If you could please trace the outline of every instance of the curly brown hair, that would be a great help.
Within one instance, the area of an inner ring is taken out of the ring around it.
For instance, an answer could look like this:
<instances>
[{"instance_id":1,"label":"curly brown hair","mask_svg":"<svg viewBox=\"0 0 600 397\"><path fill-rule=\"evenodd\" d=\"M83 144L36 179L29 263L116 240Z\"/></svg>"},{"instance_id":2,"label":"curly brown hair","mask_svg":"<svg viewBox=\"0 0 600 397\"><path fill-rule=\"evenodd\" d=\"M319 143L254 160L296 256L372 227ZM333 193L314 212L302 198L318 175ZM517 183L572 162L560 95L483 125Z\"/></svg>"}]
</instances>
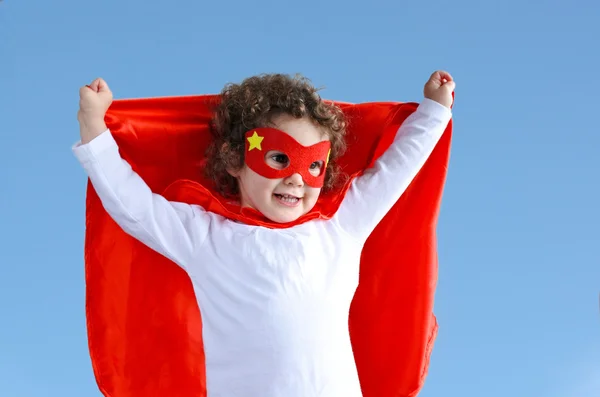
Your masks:
<instances>
[{"instance_id":1,"label":"curly brown hair","mask_svg":"<svg viewBox=\"0 0 600 397\"><path fill-rule=\"evenodd\" d=\"M336 161L346 149L345 137L347 121L344 114L340 108L331 103L323 101L310 81L301 75L265 74L244 79L240 84L227 84L221 93L221 100L216 110L211 126L213 138L207 152L206 176L214 182L218 191L226 197L237 196L239 192L237 180L227 172L228 169L239 170L244 165L245 133L251 129L270 126L275 116L285 114L298 118L308 117L316 125L323 127L331 143L331 151L323 188L324 192L333 189L340 180L342 173Z\"/></svg>"}]
</instances>

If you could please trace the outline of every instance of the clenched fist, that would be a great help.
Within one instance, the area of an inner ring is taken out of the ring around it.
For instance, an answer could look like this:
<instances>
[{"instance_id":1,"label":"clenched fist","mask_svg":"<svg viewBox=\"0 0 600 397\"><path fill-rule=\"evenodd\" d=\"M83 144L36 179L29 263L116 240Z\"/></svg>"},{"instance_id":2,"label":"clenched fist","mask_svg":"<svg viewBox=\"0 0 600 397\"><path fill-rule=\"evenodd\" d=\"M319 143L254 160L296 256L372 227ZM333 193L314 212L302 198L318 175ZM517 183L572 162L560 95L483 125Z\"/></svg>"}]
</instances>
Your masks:
<instances>
[{"instance_id":1,"label":"clenched fist","mask_svg":"<svg viewBox=\"0 0 600 397\"><path fill-rule=\"evenodd\" d=\"M104 119L105 115L113 100L113 95L105 81L101 78L97 78L89 85L81 87L79 92L80 96L78 116L80 127L81 140L82 144L88 143L107 129Z\"/></svg>"},{"instance_id":2,"label":"clenched fist","mask_svg":"<svg viewBox=\"0 0 600 397\"><path fill-rule=\"evenodd\" d=\"M450 108L453 102L452 94L455 88L455 83L451 75L444 71L436 71L431 76L425 85L424 90L424 97L433 100L449 108Z\"/></svg>"}]
</instances>

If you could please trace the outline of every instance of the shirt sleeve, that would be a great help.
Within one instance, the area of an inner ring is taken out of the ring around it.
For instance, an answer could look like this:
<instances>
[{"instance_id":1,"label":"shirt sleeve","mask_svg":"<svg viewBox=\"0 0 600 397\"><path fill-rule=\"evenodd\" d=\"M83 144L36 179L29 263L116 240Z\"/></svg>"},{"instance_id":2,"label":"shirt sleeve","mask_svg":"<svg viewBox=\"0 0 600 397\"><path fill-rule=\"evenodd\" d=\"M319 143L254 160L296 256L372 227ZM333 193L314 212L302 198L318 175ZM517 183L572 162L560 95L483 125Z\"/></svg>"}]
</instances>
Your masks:
<instances>
[{"instance_id":1,"label":"shirt sleeve","mask_svg":"<svg viewBox=\"0 0 600 397\"><path fill-rule=\"evenodd\" d=\"M381 220L399 199L429 157L446 128L451 118L451 110L444 106L432 100L424 99L415 112L408 117L400 127L390 147L376 161L373 167L367 170L353 181L333 220L345 232L358 239L363 240L367 238Z\"/></svg>"},{"instance_id":2,"label":"shirt sleeve","mask_svg":"<svg viewBox=\"0 0 600 397\"><path fill-rule=\"evenodd\" d=\"M86 171L95 190L108 214L125 232L159 253L173 261L185 269L205 239L210 225L210 217L200 206L168 201L162 196L152 192L149 187L142 179L120 155L118 146L109 130L108 130L87 144L76 144L72 149L76 157Z\"/></svg>"}]
</instances>

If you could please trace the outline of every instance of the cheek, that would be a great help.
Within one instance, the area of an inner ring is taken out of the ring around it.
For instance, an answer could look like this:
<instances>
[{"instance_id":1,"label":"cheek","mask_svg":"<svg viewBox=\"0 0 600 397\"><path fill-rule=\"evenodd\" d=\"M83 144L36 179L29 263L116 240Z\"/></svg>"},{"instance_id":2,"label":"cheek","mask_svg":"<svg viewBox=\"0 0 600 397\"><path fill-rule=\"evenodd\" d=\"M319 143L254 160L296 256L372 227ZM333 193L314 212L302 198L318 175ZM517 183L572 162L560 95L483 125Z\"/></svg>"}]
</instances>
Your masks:
<instances>
[{"instance_id":1,"label":"cheek","mask_svg":"<svg viewBox=\"0 0 600 397\"><path fill-rule=\"evenodd\" d=\"M309 201L314 202L316 202L320 194L321 190L320 188L305 187L305 194L309 199Z\"/></svg>"},{"instance_id":2,"label":"cheek","mask_svg":"<svg viewBox=\"0 0 600 397\"><path fill-rule=\"evenodd\" d=\"M273 190L277 184L277 180L273 180L262 176L249 169L247 170L245 182L246 187L252 191L256 195L261 195L270 196Z\"/></svg>"}]
</instances>

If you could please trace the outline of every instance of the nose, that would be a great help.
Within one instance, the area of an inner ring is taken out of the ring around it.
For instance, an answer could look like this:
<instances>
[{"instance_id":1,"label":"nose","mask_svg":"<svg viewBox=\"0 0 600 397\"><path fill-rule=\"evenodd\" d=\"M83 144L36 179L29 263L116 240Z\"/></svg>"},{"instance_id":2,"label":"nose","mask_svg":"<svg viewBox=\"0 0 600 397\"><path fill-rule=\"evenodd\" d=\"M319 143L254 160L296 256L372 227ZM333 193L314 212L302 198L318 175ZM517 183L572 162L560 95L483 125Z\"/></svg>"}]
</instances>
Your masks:
<instances>
[{"instance_id":1,"label":"nose","mask_svg":"<svg viewBox=\"0 0 600 397\"><path fill-rule=\"evenodd\" d=\"M287 185L293 186L302 187L304 184L302 176L298 173L295 173L290 176L286 178L285 177L284 183Z\"/></svg>"}]
</instances>

